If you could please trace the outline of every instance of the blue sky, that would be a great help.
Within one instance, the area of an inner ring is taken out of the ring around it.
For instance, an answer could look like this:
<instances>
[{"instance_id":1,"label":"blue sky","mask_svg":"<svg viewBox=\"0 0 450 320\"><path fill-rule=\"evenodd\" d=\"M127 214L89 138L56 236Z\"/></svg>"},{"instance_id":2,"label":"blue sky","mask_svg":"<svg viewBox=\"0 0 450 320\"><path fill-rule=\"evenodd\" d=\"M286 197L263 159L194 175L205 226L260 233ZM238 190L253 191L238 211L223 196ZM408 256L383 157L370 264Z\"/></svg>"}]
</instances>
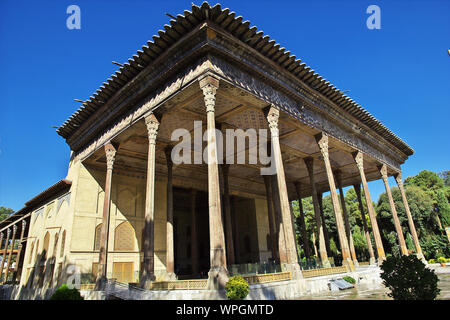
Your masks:
<instances>
[{"instance_id":1,"label":"blue sky","mask_svg":"<svg viewBox=\"0 0 450 320\"><path fill-rule=\"evenodd\" d=\"M402 166L404 178L425 169L436 171L449 170L450 150L449 146L450 58L448 53L450 30L450 1L262 1L242 0L220 2L285 47L341 90L352 90L347 94L414 148L416 153ZM87 99L117 68L111 61L125 62L170 20L164 12L176 15L191 7L191 1L146 1L140 0L92 1L26 1L0 0L0 11L0 205L18 210L35 195L66 176L70 149L52 127L60 125L81 105L72 99ZM373 3L381 8L381 30L369 30L366 26L366 8ZM66 28L67 6L75 4L81 8L81 30L70 30ZM384 189L380 180L369 184L374 201Z\"/></svg>"}]
</instances>

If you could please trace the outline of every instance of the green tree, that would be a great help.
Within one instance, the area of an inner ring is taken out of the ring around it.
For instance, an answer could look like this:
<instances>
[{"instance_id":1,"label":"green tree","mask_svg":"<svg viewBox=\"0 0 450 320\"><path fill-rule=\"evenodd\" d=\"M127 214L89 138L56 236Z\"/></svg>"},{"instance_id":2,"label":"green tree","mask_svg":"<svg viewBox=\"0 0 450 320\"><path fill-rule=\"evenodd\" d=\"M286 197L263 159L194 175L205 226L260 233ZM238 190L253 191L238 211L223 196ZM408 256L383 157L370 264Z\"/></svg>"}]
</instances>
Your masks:
<instances>
[{"instance_id":1,"label":"green tree","mask_svg":"<svg viewBox=\"0 0 450 320\"><path fill-rule=\"evenodd\" d=\"M437 190L436 193L436 209L439 216L443 225L443 227L448 226L450 226L450 206L448 201L445 195L444 190Z\"/></svg>"},{"instance_id":2,"label":"green tree","mask_svg":"<svg viewBox=\"0 0 450 320\"><path fill-rule=\"evenodd\" d=\"M437 286L439 280L434 271L428 268L414 255L408 255L410 256L392 257L388 257L380 267L383 272L379 275L383 280L383 284L392 291L388 295L395 300L433 300L436 298L440 291Z\"/></svg>"},{"instance_id":3,"label":"green tree","mask_svg":"<svg viewBox=\"0 0 450 320\"><path fill-rule=\"evenodd\" d=\"M14 211L15 210L2 206L0 206L0 221L1 221L9 217Z\"/></svg>"},{"instance_id":4,"label":"green tree","mask_svg":"<svg viewBox=\"0 0 450 320\"><path fill-rule=\"evenodd\" d=\"M444 182L439 176L437 173L428 170L424 170L420 172L419 173L419 174L415 176L406 178L404 184L406 186L408 186L412 185L417 186L422 189L432 191L440 189L444 187Z\"/></svg>"},{"instance_id":5,"label":"green tree","mask_svg":"<svg viewBox=\"0 0 450 320\"><path fill-rule=\"evenodd\" d=\"M438 174L439 176L443 181L446 186L450 186L450 170L446 170L448 171L444 171Z\"/></svg>"}]
</instances>

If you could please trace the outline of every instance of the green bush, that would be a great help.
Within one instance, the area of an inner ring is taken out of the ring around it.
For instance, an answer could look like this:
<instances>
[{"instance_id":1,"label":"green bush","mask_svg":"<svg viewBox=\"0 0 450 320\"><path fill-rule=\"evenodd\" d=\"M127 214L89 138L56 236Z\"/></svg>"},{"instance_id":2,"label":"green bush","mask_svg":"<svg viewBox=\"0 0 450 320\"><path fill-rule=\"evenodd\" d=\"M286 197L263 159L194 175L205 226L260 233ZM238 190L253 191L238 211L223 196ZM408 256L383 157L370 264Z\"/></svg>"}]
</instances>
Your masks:
<instances>
[{"instance_id":1,"label":"green bush","mask_svg":"<svg viewBox=\"0 0 450 320\"><path fill-rule=\"evenodd\" d=\"M84 299L80 294L80 293L76 288L70 289L68 288L66 284L62 284L53 294L50 299L51 300L84 300Z\"/></svg>"},{"instance_id":2,"label":"green bush","mask_svg":"<svg viewBox=\"0 0 450 320\"><path fill-rule=\"evenodd\" d=\"M383 284L392 291L388 295L396 300L434 300L441 290L436 286L439 280L434 271L430 269L426 268L425 264L414 255L408 255L410 256L390 257L385 260L381 266L382 272L380 276L383 280Z\"/></svg>"},{"instance_id":3,"label":"green bush","mask_svg":"<svg viewBox=\"0 0 450 320\"><path fill-rule=\"evenodd\" d=\"M440 257L437 259L438 263L446 263L447 258L446 260L446 258L441 256L442 257Z\"/></svg>"},{"instance_id":4,"label":"green bush","mask_svg":"<svg viewBox=\"0 0 450 320\"><path fill-rule=\"evenodd\" d=\"M429 258L428 263L432 264L436 263L435 260L436 259L430 259Z\"/></svg>"},{"instance_id":5,"label":"green bush","mask_svg":"<svg viewBox=\"0 0 450 320\"><path fill-rule=\"evenodd\" d=\"M351 284L355 284L356 282L357 281L353 278L349 276L345 276L344 278L343 276L343 280L344 280L350 283Z\"/></svg>"},{"instance_id":6,"label":"green bush","mask_svg":"<svg viewBox=\"0 0 450 320\"><path fill-rule=\"evenodd\" d=\"M241 300L243 299L248 295L249 291L249 284L242 276L238 275L236 276L230 277L228 281L225 286L227 298L231 300Z\"/></svg>"}]
</instances>

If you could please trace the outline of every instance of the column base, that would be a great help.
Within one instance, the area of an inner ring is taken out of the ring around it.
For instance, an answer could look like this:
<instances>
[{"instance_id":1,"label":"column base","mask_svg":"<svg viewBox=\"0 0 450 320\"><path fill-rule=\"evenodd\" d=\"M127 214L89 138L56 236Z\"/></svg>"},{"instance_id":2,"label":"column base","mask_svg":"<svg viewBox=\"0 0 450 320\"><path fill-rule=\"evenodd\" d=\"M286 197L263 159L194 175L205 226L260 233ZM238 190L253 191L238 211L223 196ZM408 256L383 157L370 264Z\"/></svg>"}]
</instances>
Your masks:
<instances>
[{"instance_id":1,"label":"column base","mask_svg":"<svg viewBox=\"0 0 450 320\"><path fill-rule=\"evenodd\" d=\"M408 256L408 249L405 247L401 247L401 254L407 256Z\"/></svg>"},{"instance_id":2,"label":"column base","mask_svg":"<svg viewBox=\"0 0 450 320\"><path fill-rule=\"evenodd\" d=\"M107 282L107 278L102 276L98 277L97 277L95 286L94 290L97 291L104 291L106 287Z\"/></svg>"},{"instance_id":3,"label":"column base","mask_svg":"<svg viewBox=\"0 0 450 320\"><path fill-rule=\"evenodd\" d=\"M225 286L229 278L228 270L224 267L215 267L217 268L213 268L208 272L207 289L208 290L218 290L225 289Z\"/></svg>"},{"instance_id":4,"label":"column base","mask_svg":"<svg viewBox=\"0 0 450 320\"><path fill-rule=\"evenodd\" d=\"M377 260L377 265L379 266L383 265L382 264L386 259L386 257L379 257Z\"/></svg>"},{"instance_id":5,"label":"column base","mask_svg":"<svg viewBox=\"0 0 450 320\"><path fill-rule=\"evenodd\" d=\"M321 261L320 266L321 264L322 268L331 268L331 264L329 260L327 259L328 260Z\"/></svg>"},{"instance_id":6,"label":"column base","mask_svg":"<svg viewBox=\"0 0 450 320\"><path fill-rule=\"evenodd\" d=\"M376 261L375 257L370 257L369 262L370 265L376 265Z\"/></svg>"},{"instance_id":7,"label":"column base","mask_svg":"<svg viewBox=\"0 0 450 320\"><path fill-rule=\"evenodd\" d=\"M283 263L282 262L281 267L282 272L291 272L292 279L294 280L303 279L303 277L300 266L298 263Z\"/></svg>"},{"instance_id":8,"label":"column base","mask_svg":"<svg viewBox=\"0 0 450 320\"><path fill-rule=\"evenodd\" d=\"M149 274L145 276L142 276L140 282L140 287L144 289L150 290L151 288L151 283L155 281L156 279L154 274Z\"/></svg>"},{"instance_id":9,"label":"column base","mask_svg":"<svg viewBox=\"0 0 450 320\"><path fill-rule=\"evenodd\" d=\"M357 259L355 259L354 258L353 263L356 269L357 266L358 267L359 267L359 263Z\"/></svg>"},{"instance_id":10,"label":"column base","mask_svg":"<svg viewBox=\"0 0 450 320\"><path fill-rule=\"evenodd\" d=\"M177 280L177 278L176 274L172 272L169 272L165 274L165 280L168 281L173 281Z\"/></svg>"},{"instance_id":11,"label":"column base","mask_svg":"<svg viewBox=\"0 0 450 320\"><path fill-rule=\"evenodd\" d=\"M427 265L428 263L424 256L422 252L418 252L420 253L416 253L416 257L420 260L425 264Z\"/></svg>"},{"instance_id":12,"label":"column base","mask_svg":"<svg viewBox=\"0 0 450 320\"><path fill-rule=\"evenodd\" d=\"M353 262L353 261L349 258L342 260L342 264L346 266L350 272L354 272L355 270L355 266Z\"/></svg>"}]
</instances>

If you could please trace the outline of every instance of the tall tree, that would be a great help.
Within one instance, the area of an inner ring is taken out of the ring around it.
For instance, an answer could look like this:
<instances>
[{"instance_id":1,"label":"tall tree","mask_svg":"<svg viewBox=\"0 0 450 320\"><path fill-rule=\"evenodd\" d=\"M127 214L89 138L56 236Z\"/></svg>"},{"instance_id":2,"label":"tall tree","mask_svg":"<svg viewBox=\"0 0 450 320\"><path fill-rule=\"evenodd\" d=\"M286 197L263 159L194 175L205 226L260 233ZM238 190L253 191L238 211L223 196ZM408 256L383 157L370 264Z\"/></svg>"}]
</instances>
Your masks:
<instances>
[{"instance_id":1,"label":"tall tree","mask_svg":"<svg viewBox=\"0 0 450 320\"><path fill-rule=\"evenodd\" d=\"M0 221L1 221L9 217L14 211L13 209L2 206L0 206Z\"/></svg>"}]
</instances>

